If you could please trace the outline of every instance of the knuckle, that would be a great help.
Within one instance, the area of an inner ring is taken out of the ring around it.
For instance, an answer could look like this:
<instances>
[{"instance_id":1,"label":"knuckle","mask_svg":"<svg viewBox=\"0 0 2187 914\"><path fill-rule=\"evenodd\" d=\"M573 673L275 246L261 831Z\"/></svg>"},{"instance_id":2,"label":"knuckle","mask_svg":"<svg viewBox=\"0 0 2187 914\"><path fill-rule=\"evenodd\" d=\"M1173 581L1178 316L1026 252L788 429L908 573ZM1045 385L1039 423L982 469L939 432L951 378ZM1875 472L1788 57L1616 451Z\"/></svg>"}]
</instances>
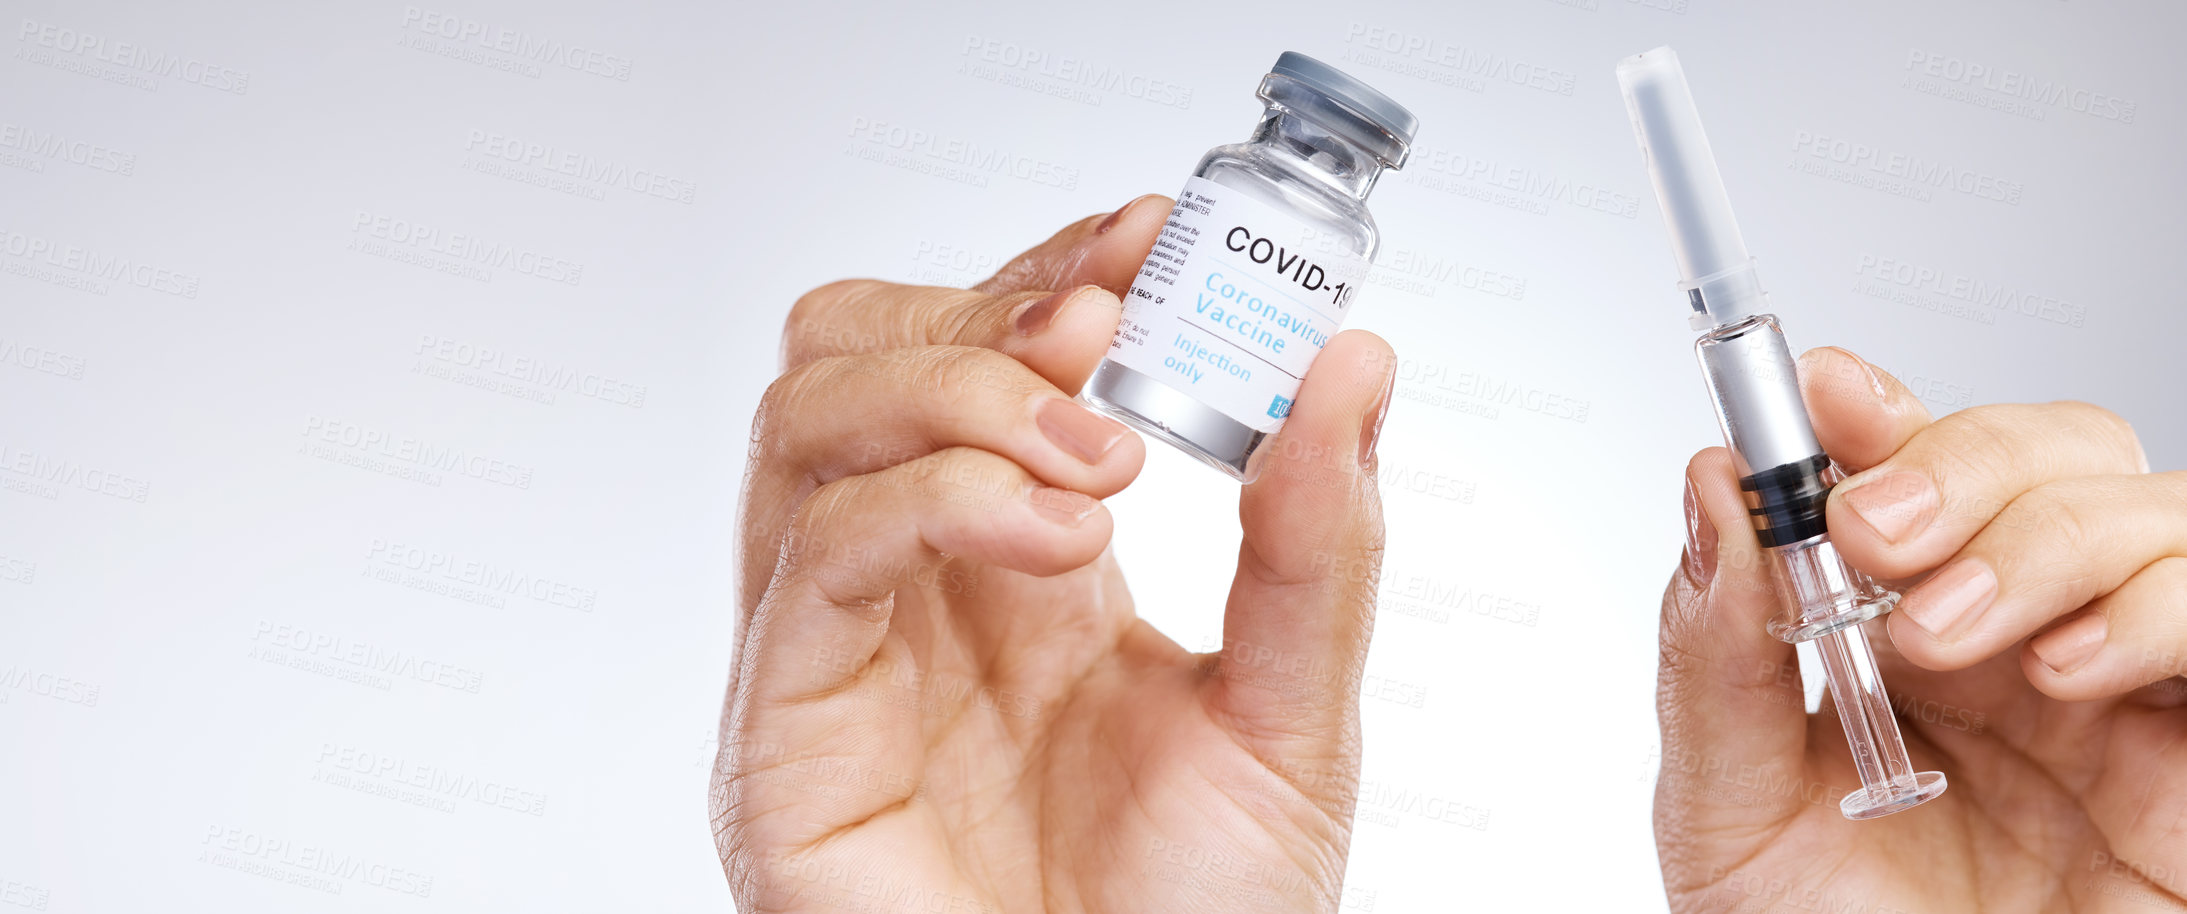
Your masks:
<instances>
[{"instance_id":1,"label":"knuckle","mask_svg":"<svg viewBox=\"0 0 2187 914\"><path fill-rule=\"evenodd\" d=\"M987 451L971 447L958 446L944 449L891 471L891 485L930 503L952 505L992 512L1022 497L1029 476L1013 462Z\"/></svg>"},{"instance_id":2,"label":"knuckle","mask_svg":"<svg viewBox=\"0 0 2187 914\"><path fill-rule=\"evenodd\" d=\"M966 301L967 295L963 290L940 288L925 290L919 305L928 313L934 341L950 343L970 343L988 338L989 317L998 300L982 295L972 295L973 301Z\"/></svg>"},{"instance_id":3,"label":"knuckle","mask_svg":"<svg viewBox=\"0 0 2187 914\"><path fill-rule=\"evenodd\" d=\"M901 496L882 490L891 470L859 476L850 476L820 485L797 506L782 541L769 597L777 590L810 594L838 607L859 609L860 613L878 613L867 620L886 626L886 607L909 559L931 550L899 540L894 534L907 527L917 530L920 519L911 512ZM765 618L772 610L764 603L757 618Z\"/></svg>"},{"instance_id":4,"label":"knuckle","mask_svg":"<svg viewBox=\"0 0 2187 914\"><path fill-rule=\"evenodd\" d=\"M2153 618L2168 643L2187 644L2187 556L2164 556L2136 575L2150 575L2160 585L2150 589L2155 598Z\"/></svg>"},{"instance_id":5,"label":"knuckle","mask_svg":"<svg viewBox=\"0 0 2187 914\"><path fill-rule=\"evenodd\" d=\"M2014 415L2024 408L2022 404L1980 404L1956 411L1938 420L1936 424L1940 426L1979 425L1992 428L2015 424Z\"/></svg>"},{"instance_id":6,"label":"knuckle","mask_svg":"<svg viewBox=\"0 0 2187 914\"><path fill-rule=\"evenodd\" d=\"M2021 404L1984 404L1949 414L1935 423L1935 427L1948 432L1946 446L1939 449L1944 455L1962 458L1990 458L2009 454L2024 444L2021 440L2029 429L2028 408Z\"/></svg>"},{"instance_id":7,"label":"knuckle","mask_svg":"<svg viewBox=\"0 0 2187 914\"><path fill-rule=\"evenodd\" d=\"M800 426L800 415L808 409L810 404L825 399L815 396L815 390L823 386L822 379L833 374L837 367L833 358L801 364L778 376L763 392L752 423L750 447L750 457L755 460L781 458L791 437L787 432Z\"/></svg>"},{"instance_id":8,"label":"knuckle","mask_svg":"<svg viewBox=\"0 0 2187 914\"><path fill-rule=\"evenodd\" d=\"M880 283L874 279L844 279L829 282L808 291L799 297L791 309L789 324L793 326L825 317L836 303L861 297L867 291Z\"/></svg>"},{"instance_id":9,"label":"knuckle","mask_svg":"<svg viewBox=\"0 0 2187 914\"><path fill-rule=\"evenodd\" d=\"M2149 605L2128 610L2142 617L2135 624L2146 627L2149 633L2142 649L2142 662L2156 665L2167 676L2187 674L2187 557L2166 556L2138 573L2136 577L2149 577L2156 586L2143 589L2150 601Z\"/></svg>"},{"instance_id":10,"label":"knuckle","mask_svg":"<svg viewBox=\"0 0 2187 914\"><path fill-rule=\"evenodd\" d=\"M846 480L838 480L818 486L796 506L786 528L782 551L785 563L792 563L814 538L833 525L834 518L840 513L842 503L841 490Z\"/></svg>"},{"instance_id":11,"label":"knuckle","mask_svg":"<svg viewBox=\"0 0 2187 914\"><path fill-rule=\"evenodd\" d=\"M2075 400L2043 404L1990 404L1968 408L1943 417L1918 439L1923 443L1921 461L1936 472L1941 484L1957 476L1973 487L2020 486L2040 480L2088 476L2094 455L2102 455L2103 463L2139 467L2144 465L2138 440L2130 425L2111 411Z\"/></svg>"},{"instance_id":12,"label":"knuckle","mask_svg":"<svg viewBox=\"0 0 2187 914\"><path fill-rule=\"evenodd\" d=\"M827 554L829 545L859 529L862 515L884 509L863 476L853 476L828 482L817 487L799 504L790 521L782 547L782 558L785 563L796 564L805 557Z\"/></svg>"},{"instance_id":13,"label":"knuckle","mask_svg":"<svg viewBox=\"0 0 2187 914\"><path fill-rule=\"evenodd\" d=\"M2038 549L2021 551L2028 554L2047 555L2060 559L2084 555L2101 538L2100 525L2092 513L2086 488L2068 481L2045 484L2030 490L2014 500L1998 518L1996 524L2009 530L2034 531L2048 544Z\"/></svg>"},{"instance_id":14,"label":"knuckle","mask_svg":"<svg viewBox=\"0 0 2187 914\"><path fill-rule=\"evenodd\" d=\"M906 393L949 396L958 392L961 376L968 372L967 362L978 357L967 351L961 351L956 347L931 346L901 351L897 357L900 383Z\"/></svg>"},{"instance_id":15,"label":"knuckle","mask_svg":"<svg viewBox=\"0 0 2187 914\"><path fill-rule=\"evenodd\" d=\"M2024 450L2025 416L2016 405L1993 404L1968 408L1948 415L1934 423L1933 432L1922 435L1931 446L1926 449L1927 461L1939 476L1962 475L1983 483L1998 475L2000 466L2009 466L2016 450Z\"/></svg>"},{"instance_id":16,"label":"knuckle","mask_svg":"<svg viewBox=\"0 0 2187 914\"><path fill-rule=\"evenodd\" d=\"M2156 484L2157 497L2163 499L2165 506L2178 515L2187 516L2187 471L2170 471L2156 474L2149 478Z\"/></svg>"},{"instance_id":17,"label":"knuckle","mask_svg":"<svg viewBox=\"0 0 2187 914\"><path fill-rule=\"evenodd\" d=\"M1031 372L1014 358L992 349L961 346L932 346L910 351L906 358L906 384L912 391L947 396L955 396L991 391L1003 394L1030 394L1034 389Z\"/></svg>"},{"instance_id":18,"label":"knuckle","mask_svg":"<svg viewBox=\"0 0 2187 914\"><path fill-rule=\"evenodd\" d=\"M2086 402L2069 400L2049 404L2061 413L2065 430L2124 458L2129 465L2140 467L2145 465L2144 453L2136 431L2128 421L2113 411Z\"/></svg>"},{"instance_id":19,"label":"knuckle","mask_svg":"<svg viewBox=\"0 0 2187 914\"><path fill-rule=\"evenodd\" d=\"M962 507L991 512L1023 496L1029 476L1008 459L973 447L951 447L874 472L835 480L817 486L799 506L791 520L783 549L785 557L817 548L875 525L880 516L893 515L900 521L914 514Z\"/></svg>"},{"instance_id":20,"label":"knuckle","mask_svg":"<svg viewBox=\"0 0 2187 914\"><path fill-rule=\"evenodd\" d=\"M950 486L969 480L991 479L1006 475L1006 470L1015 470L1015 465L1006 459L984 450L967 446L955 446L942 449L911 466L912 478L923 486Z\"/></svg>"},{"instance_id":21,"label":"knuckle","mask_svg":"<svg viewBox=\"0 0 2187 914\"><path fill-rule=\"evenodd\" d=\"M868 279L845 279L824 284L801 295L791 307L784 329L784 350L793 356L813 351L829 340L857 334L856 328L841 324L839 304L867 297L877 287L883 285L880 281Z\"/></svg>"}]
</instances>

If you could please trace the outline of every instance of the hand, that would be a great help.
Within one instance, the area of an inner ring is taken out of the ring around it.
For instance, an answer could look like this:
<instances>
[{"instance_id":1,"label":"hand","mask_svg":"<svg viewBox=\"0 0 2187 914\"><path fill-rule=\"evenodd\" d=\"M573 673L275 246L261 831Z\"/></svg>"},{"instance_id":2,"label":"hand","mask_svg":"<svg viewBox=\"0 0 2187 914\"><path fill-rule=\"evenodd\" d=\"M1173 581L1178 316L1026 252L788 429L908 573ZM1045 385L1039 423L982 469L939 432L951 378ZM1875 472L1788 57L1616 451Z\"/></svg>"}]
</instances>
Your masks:
<instances>
[{"instance_id":1,"label":"hand","mask_svg":"<svg viewBox=\"0 0 2187 914\"><path fill-rule=\"evenodd\" d=\"M1869 628L1916 770L1944 770L1950 789L1923 807L1863 823L1842 819L1837 801L1858 783L1835 710L1804 714L1794 649L1763 632L1779 605L1725 449L1701 451L1687 467L1688 550L1663 599L1658 705L1664 745L1654 824L1667 888L1675 910L2091 911L2177 910L2187 886L2187 718L2180 672L2187 653L2187 551L2187 474L2151 474L2132 430L2116 415L2082 403L1980 406L1935 420L1901 383L1843 350L1817 349L1801 358L1801 383L1819 440L1850 476L1831 493L1826 514L1833 541L1851 565L1898 584L1905 597L1897 611Z\"/></svg>"},{"instance_id":2,"label":"hand","mask_svg":"<svg viewBox=\"0 0 2187 914\"><path fill-rule=\"evenodd\" d=\"M1164 197L1142 197L1113 214L1072 224L971 291L852 281L824 286L800 299L787 322L784 374L768 389L756 418L741 511L741 621L711 800L718 849L741 911L1335 911L1345 869L1359 765L1358 686L1368 644L1383 531L1371 456L1394 376L1391 350L1371 333L1341 332L1319 357L1257 483L1243 489L1243 542L1225 615L1225 651L1195 656L1139 619L1109 546L1113 522L1100 501L1134 479L1145 456L1139 437L1070 401L1109 348L1125 293L1173 205Z\"/></svg>"}]
</instances>

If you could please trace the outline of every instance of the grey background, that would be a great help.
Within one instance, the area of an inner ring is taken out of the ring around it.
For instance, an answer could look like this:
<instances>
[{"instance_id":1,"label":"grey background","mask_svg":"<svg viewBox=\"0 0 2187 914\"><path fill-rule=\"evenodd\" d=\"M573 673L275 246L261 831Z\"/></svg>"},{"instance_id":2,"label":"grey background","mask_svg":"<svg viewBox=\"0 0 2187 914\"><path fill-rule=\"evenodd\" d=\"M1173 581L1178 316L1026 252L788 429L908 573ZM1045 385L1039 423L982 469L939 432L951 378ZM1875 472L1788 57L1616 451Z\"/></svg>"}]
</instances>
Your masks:
<instances>
[{"instance_id":1,"label":"grey background","mask_svg":"<svg viewBox=\"0 0 2187 914\"><path fill-rule=\"evenodd\" d=\"M750 411L773 373L781 317L801 290L846 275L965 285L1067 221L1180 185L1203 149L1244 138L1258 112L1253 86L1280 50L1315 54L1393 95L1423 120L1417 160L1375 191L1385 270L1353 321L1394 340L1405 362L1381 447L1391 540L1366 715L1367 771L1345 910L1660 909L1648 818L1657 751L1652 704L1656 603L1679 550L1682 461L1715 440L1668 251L1611 73L1618 57L1669 42L1683 55L1750 243L1796 347L1842 344L1911 380L1937 413L1980 403L2081 397L2133 419L2157 469L2182 467L2172 255L2182 247L2182 84L2168 63L2186 18L2158 2L1735 3L1730 0L1070 6L425 2L305 5L8 1L0 56L0 213L0 823L0 891L53 910L705 910L729 905L706 828L705 785L732 630L731 533ZM1179 455L1157 449L1138 483L1110 501L1141 610L1186 646L1213 649L1237 536L1232 487ZM1813 173L1797 137L1823 136L2017 183L2016 204L1937 188L1913 198ZM370 249L382 216L583 268L575 285L449 256ZM2132 103L2132 123L1923 77L1924 57L1962 61ZM1861 264L1883 259L2063 303L2078 325L1926 290L1862 285ZM425 12L601 52L594 74L422 33ZM421 481L363 465L343 429L500 462ZM548 398L479 386L497 376L426 340L492 348L570 380ZM578 155L622 182L494 167L495 136ZM138 48L119 66L47 46L47 26ZM464 568L546 582L539 598L445 577ZM1421 815L1422 798L1484 809L1471 829ZM439 556L424 590L392 558ZM963 154L1002 155L1002 172L965 166ZM145 74L154 53L189 65Z\"/></svg>"}]
</instances>

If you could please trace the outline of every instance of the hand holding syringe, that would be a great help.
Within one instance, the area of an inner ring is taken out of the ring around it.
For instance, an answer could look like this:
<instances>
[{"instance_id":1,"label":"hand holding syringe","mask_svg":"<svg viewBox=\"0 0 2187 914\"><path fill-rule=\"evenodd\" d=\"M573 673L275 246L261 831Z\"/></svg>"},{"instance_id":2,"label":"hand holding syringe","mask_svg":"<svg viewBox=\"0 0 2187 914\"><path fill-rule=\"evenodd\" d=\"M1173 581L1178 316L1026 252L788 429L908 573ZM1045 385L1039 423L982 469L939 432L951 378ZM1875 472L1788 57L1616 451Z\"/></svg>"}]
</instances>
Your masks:
<instances>
[{"instance_id":1,"label":"hand holding syringe","mask_svg":"<svg viewBox=\"0 0 2187 914\"><path fill-rule=\"evenodd\" d=\"M1942 772L1914 772L1861 623L1891 611L1899 597L1843 563L1830 541L1824 518L1825 501L1838 476L1815 436L1799 388L1792 356L1756 278L1679 62L1667 47L1622 60L1617 71L1671 236L1696 329L1705 331L1695 344L1729 449L1734 454L1759 542L1769 549L1784 614L1769 625L1770 633L1788 642L1814 641L1863 786L1839 804L1846 818L1865 819L1907 809L1940 795L1947 785Z\"/></svg>"}]
</instances>

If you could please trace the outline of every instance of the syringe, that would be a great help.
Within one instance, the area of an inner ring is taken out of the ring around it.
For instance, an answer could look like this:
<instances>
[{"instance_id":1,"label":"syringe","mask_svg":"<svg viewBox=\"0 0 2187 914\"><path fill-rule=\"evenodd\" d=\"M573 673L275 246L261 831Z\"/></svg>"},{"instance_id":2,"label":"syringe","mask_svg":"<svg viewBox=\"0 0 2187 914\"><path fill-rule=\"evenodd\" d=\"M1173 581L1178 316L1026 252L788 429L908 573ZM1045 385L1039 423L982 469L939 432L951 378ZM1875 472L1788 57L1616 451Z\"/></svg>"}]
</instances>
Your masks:
<instances>
[{"instance_id":1,"label":"syringe","mask_svg":"<svg viewBox=\"0 0 2187 914\"><path fill-rule=\"evenodd\" d=\"M1754 272L1678 58L1668 46L1625 58L1617 68L1618 76L1670 234L1698 337L1696 348L1728 447L1734 458L1759 541L1767 550L1784 610L1766 628L1786 642L1814 641L1863 786L1842 799L1841 812L1849 819L1875 818L1925 803L1947 789L1942 772L1914 772L1861 623L1891 611L1899 597L1844 563L1829 540L1824 511L1828 492L1840 477L1814 435L1796 377L1794 360Z\"/></svg>"}]
</instances>

